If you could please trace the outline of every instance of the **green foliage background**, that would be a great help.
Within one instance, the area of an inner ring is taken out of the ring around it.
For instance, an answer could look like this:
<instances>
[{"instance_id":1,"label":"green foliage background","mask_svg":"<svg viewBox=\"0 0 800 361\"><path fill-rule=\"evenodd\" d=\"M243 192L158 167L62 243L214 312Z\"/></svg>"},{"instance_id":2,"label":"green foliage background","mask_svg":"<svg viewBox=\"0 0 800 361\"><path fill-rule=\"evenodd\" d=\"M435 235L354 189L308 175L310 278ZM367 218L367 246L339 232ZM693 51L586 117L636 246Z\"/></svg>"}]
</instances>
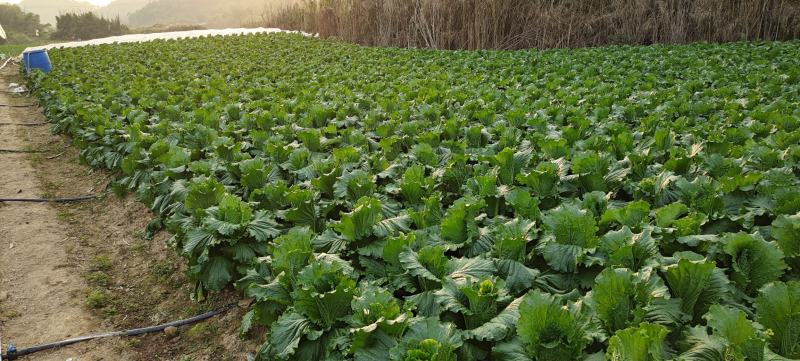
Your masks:
<instances>
[{"instance_id":1,"label":"green foliage background","mask_svg":"<svg viewBox=\"0 0 800 361\"><path fill-rule=\"evenodd\" d=\"M52 35L53 39L68 40L86 40L111 36L123 35L128 32L128 28L124 25L122 25L119 18L106 18L90 12L84 13L68 13L62 14L56 17L56 25L57 29Z\"/></svg>"},{"instance_id":2,"label":"green foliage background","mask_svg":"<svg viewBox=\"0 0 800 361\"><path fill-rule=\"evenodd\" d=\"M39 42L45 36L47 31L49 31L49 27L40 23L40 19L38 15L21 10L19 6L8 4L0 4L0 22L7 34L8 38L4 40L0 39L0 45L15 44L26 44ZM38 30L40 37L36 36Z\"/></svg>"}]
</instances>

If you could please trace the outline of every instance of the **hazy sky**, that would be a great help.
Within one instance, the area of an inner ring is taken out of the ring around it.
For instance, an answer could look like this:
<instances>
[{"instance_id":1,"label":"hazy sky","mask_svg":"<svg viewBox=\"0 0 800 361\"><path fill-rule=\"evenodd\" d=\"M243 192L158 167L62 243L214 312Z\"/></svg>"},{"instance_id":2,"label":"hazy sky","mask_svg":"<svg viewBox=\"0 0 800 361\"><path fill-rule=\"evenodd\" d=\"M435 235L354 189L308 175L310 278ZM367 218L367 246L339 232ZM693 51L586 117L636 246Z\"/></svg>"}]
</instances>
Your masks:
<instances>
[{"instance_id":1,"label":"hazy sky","mask_svg":"<svg viewBox=\"0 0 800 361\"><path fill-rule=\"evenodd\" d=\"M114 0L82 0L93 4L101 6L106 5ZM0 0L0 2L11 3L18 3L22 0Z\"/></svg>"}]
</instances>

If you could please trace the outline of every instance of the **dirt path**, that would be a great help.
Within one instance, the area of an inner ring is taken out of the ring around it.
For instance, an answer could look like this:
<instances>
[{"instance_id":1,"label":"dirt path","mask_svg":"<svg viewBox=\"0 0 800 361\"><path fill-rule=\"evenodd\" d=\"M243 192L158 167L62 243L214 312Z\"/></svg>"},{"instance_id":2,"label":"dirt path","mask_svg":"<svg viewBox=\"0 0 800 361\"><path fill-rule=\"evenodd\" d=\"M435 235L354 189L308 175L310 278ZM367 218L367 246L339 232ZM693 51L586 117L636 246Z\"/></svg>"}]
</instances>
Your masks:
<instances>
[{"instance_id":1,"label":"dirt path","mask_svg":"<svg viewBox=\"0 0 800 361\"><path fill-rule=\"evenodd\" d=\"M75 246L76 240L68 235L67 224L59 219L59 211L51 205L30 203L0 203L0 335L4 348L10 342L21 348L105 330L101 321L86 310L86 285L81 275L82 270L68 260L68 249ZM37 179L30 154L0 153L0 198L36 198L47 196ZM28 358L32 360L124 360L133 359L119 340L96 340L52 351L42 352ZM0 149L24 149L32 147L32 140L27 137L26 127L11 125L0 125ZM0 123L32 123L44 121L39 108L18 108L0 107ZM16 65L0 70L0 104L24 104L32 102L32 98L23 98L3 92L9 83L21 81ZM86 189L72 189L75 193L85 194Z\"/></svg>"}]
</instances>

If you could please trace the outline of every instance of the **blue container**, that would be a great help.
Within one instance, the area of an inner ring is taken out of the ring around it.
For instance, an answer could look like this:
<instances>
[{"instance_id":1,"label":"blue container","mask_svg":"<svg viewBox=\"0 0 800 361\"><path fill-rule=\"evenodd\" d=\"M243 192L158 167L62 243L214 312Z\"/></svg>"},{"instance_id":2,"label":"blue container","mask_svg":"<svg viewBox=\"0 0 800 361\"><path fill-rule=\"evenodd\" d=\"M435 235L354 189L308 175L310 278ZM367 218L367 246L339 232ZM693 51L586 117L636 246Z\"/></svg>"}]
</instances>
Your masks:
<instances>
[{"instance_id":1,"label":"blue container","mask_svg":"<svg viewBox=\"0 0 800 361\"><path fill-rule=\"evenodd\" d=\"M52 69L49 57L47 52L44 48L40 50L34 50L23 53L23 61L25 65L26 72L30 73L33 69L38 69L46 73L50 73Z\"/></svg>"}]
</instances>

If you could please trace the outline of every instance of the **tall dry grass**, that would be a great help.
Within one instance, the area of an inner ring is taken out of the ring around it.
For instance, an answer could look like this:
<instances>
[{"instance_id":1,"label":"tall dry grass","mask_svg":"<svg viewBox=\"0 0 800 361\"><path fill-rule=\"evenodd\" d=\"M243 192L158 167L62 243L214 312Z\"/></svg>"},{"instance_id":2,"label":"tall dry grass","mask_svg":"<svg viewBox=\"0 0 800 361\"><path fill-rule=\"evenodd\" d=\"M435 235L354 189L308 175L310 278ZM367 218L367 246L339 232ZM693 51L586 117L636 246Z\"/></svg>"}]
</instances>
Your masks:
<instances>
[{"instance_id":1,"label":"tall dry grass","mask_svg":"<svg viewBox=\"0 0 800 361\"><path fill-rule=\"evenodd\" d=\"M614 44L680 43L701 41L720 42L747 40L786 40L800 37L800 0L304 0L264 17L264 25L309 32L367 45L425 47L448 49L504 49L596 46Z\"/></svg>"}]
</instances>

